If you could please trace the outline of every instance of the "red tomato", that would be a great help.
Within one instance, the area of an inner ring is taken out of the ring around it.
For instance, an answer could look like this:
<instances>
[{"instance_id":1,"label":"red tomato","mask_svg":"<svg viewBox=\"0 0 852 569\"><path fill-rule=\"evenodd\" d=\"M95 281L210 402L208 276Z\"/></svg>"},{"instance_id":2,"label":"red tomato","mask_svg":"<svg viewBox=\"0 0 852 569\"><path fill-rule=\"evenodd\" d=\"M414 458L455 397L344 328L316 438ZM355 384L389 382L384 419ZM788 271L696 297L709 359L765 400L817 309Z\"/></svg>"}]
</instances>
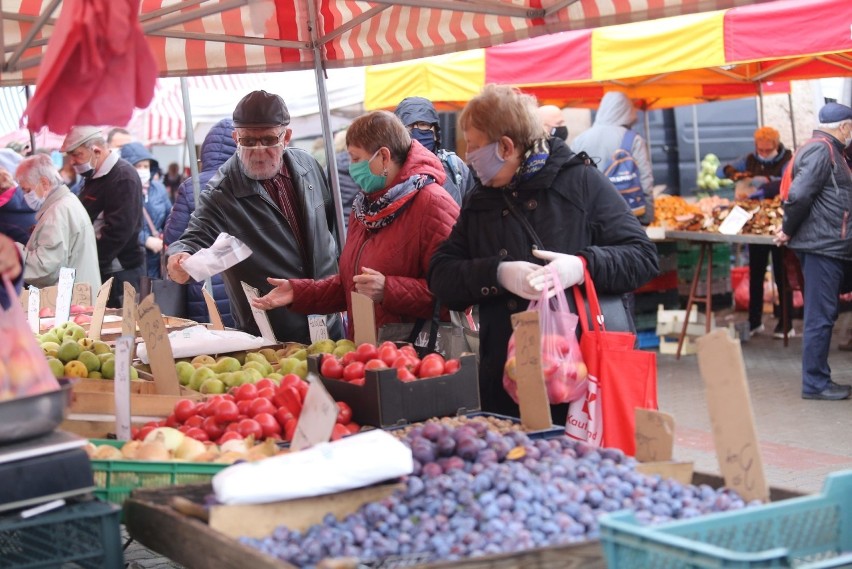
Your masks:
<instances>
[{"instance_id":1,"label":"red tomato","mask_svg":"<svg viewBox=\"0 0 852 569\"><path fill-rule=\"evenodd\" d=\"M205 442L210 440L209 436L207 432L201 428L197 427L193 427L188 429L185 433L187 436L200 441Z\"/></svg>"},{"instance_id":2,"label":"red tomato","mask_svg":"<svg viewBox=\"0 0 852 569\"><path fill-rule=\"evenodd\" d=\"M139 427L135 427L131 426L131 440L137 440L139 435L139 431L140 431Z\"/></svg>"},{"instance_id":3,"label":"red tomato","mask_svg":"<svg viewBox=\"0 0 852 569\"><path fill-rule=\"evenodd\" d=\"M265 378L261 378L263 379L258 380L255 384L259 392L266 388L270 388L275 389L276 385L271 379Z\"/></svg>"},{"instance_id":4,"label":"red tomato","mask_svg":"<svg viewBox=\"0 0 852 569\"><path fill-rule=\"evenodd\" d=\"M216 442L217 444L221 445L229 440L242 440L244 437L236 431L228 431L221 436Z\"/></svg>"},{"instance_id":5,"label":"red tomato","mask_svg":"<svg viewBox=\"0 0 852 569\"><path fill-rule=\"evenodd\" d=\"M216 440L222 436L225 432L224 427L218 423L214 417L208 417L204 419L201 427L207 434L210 440Z\"/></svg>"},{"instance_id":6,"label":"red tomato","mask_svg":"<svg viewBox=\"0 0 852 569\"><path fill-rule=\"evenodd\" d=\"M405 355L401 355L393 362L392 367L397 369L404 368L412 371L415 367L414 363L412 359Z\"/></svg>"},{"instance_id":7,"label":"red tomato","mask_svg":"<svg viewBox=\"0 0 852 569\"><path fill-rule=\"evenodd\" d=\"M400 381L406 382L415 381L417 378L409 369L405 368L397 368L397 376Z\"/></svg>"},{"instance_id":8,"label":"red tomato","mask_svg":"<svg viewBox=\"0 0 852 569\"><path fill-rule=\"evenodd\" d=\"M283 376L280 383L278 387L282 387L298 385L300 383L304 383L300 376L290 373L292 374L287 374Z\"/></svg>"},{"instance_id":9,"label":"red tomato","mask_svg":"<svg viewBox=\"0 0 852 569\"><path fill-rule=\"evenodd\" d=\"M275 394L275 389L270 387L265 387L258 390L258 398L264 398L271 401Z\"/></svg>"},{"instance_id":10,"label":"red tomato","mask_svg":"<svg viewBox=\"0 0 852 569\"><path fill-rule=\"evenodd\" d=\"M186 425L181 425L177 427L177 430L185 434L186 434L186 432L192 428Z\"/></svg>"},{"instance_id":11,"label":"red tomato","mask_svg":"<svg viewBox=\"0 0 852 569\"><path fill-rule=\"evenodd\" d=\"M370 360L378 358L378 351L376 346L372 344L367 343L363 343L357 347L355 351L355 360L359 362L365 363Z\"/></svg>"},{"instance_id":12,"label":"red tomato","mask_svg":"<svg viewBox=\"0 0 852 569\"><path fill-rule=\"evenodd\" d=\"M336 423L347 424L352 421L352 409L347 403L343 402L337 402L336 404L339 410Z\"/></svg>"},{"instance_id":13,"label":"red tomato","mask_svg":"<svg viewBox=\"0 0 852 569\"><path fill-rule=\"evenodd\" d=\"M222 398L222 400L235 401L235 398L233 394L229 392L218 396Z\"/></svg>"},{"instance_id":14,"label":"red tomato","mask_svg":"<svg viewBox=\"0 0 852 569\"><path fill-rule=\"evenodd\" d=\"M325 377L331 379L341 379L343 375L343 370L344 368L340 361L333 355L329 354L323 358L320 368L320 373Z\"/></svg>"},{"instance_id":15,"label":"red tomato","mask_svg":"<svg viewBox=\"0 0 852 569\"><path fill-rule=\"evenodd\" d=\"M336 423L333 428L331 436L332 441L338 440L342 438L351 434L346 426L339 423Z\"/></svg>"},{"instance_id":16,"label":"red tomato","mask_svg":"<svg viewBox=\"0 0 852 569\"><path fill-rule=\"evenodd\" d=\"M260 413L253 418L260 426L262 430L263 438L279 436L282 432L282 428L272 414L266 413Z\"/></svg>"},{"instance_id":17,"label":"red tomato","mask_svg":"<svg viewBox=\"0 0 852 569\"><path fill-rule=\"evenodd\" d=\"M198 415L193 415L186 420L184 424L190 427L200 427L204 420L204 418Z\"/></svg>"},{"instance_id":18,"label":"red tomato","mask_svg":"<svg viewBox=\"0 0 852 569\"><path fill-rule=\"evenodd\" d=\"M251 402L249 409L248 416L254 417L258 414L263 413L274 414L277 409L273 403L268 399L260 397Z\"/></svg>"},{"instance_id":19,"label":"red tomato","mask_svg":"<svg viewBox=\"0 0 852 569\"><path fill-rule=\"evenodd\" d=\"M257 389L256 385L250 383L246 383L239 386L236 390L234 394L236 401L249 400L257 398Z\"/></svg>"},{"instance_id":20,"label":"red tomato","mask_svg":"<svg viewBox=\"0 0 852 569\"><path fill-rule=\"evenodd\" d=\"M165 421L165 426L176 428L176 427L180 426L181 422L177 420L177 419L174 413L173 413L169 415Z\"/></svg>"},{"instance_id":21,"label":"red tomato","mask_svg":"<svg viewBox=\"0 0 852 569\"><path fill-rule=\"evenodd\" d=\"M372 370L387 369L388 367L382 359L375 358L377 359L372 359L367 362L364 366L365 370Z\"/></svg>"},{"instance_id":22,"label":"red tomato","mask_svg":"<svg viewBox=\"0 0 852 569\"><path fill-rule=\"evenodd\" d=\"M249 400L241 400L236 403L238 410L238 414L249 416L249 409L253 400L253 399Z\"/></svg>"},{"instance_id":23,"label":"red tomato","mask_svg":"<svg viewBox=\"0 0 852 569\"><path fill-rule=\"evenodd\" d=\"M344 367L343 378L346 381L352 381L356 379L363 378L365 374L365 364L359 361L356 361Z\"/></svg>"},{"instance_id":24,"label":"red tomato","mask_svg":"<svg viewBox=\"0 0 852 569\"><path fill-rule=\"evenodd\" d=\"M280 388L276 396L281 400L281 408L289 410L293 415L295 417L299 417L301 413L303 400L297 388L291 386L289 387Z\"/></svg>"},{"instance_id":25,"label":"red tomato","mask_svg":"<svg viewBox=\"0 0 852 569\"><path fill-rule=\"evenodd\" d=\"M281 407L275 412L274 416L277 421L282 428L286 426L287 420L291 419L295 419L295 417L291 411L285 407Z\"/></svg>"},{"instance_id":26,"label":"red tomato","mask_svg":"<svg viewBox=\"0 0 852 569\"><path fill-rule=\"evenodd\" d=\"M238 423L237 432L243 436L243 438L247 438L252 435L256 441L262 440L263 432L261 426L255 419L243 419Z\"/></svg>"},{"instance_id":27,"label":"red tomato","mask_svg":"<svg viewBox=\"0 0 852 569\"><path fill-rule=\"evenodd\" d=\"M236 432L237 430L239 421L235 421L228 424L225 428L225 432Z\"/></svg>"},{"instance_id":28,"label":"red tomato","mask_svg":"<svg viewBox=\"0 0 852 569\"><path fill-rule=\"evenodd\" d=\"M411 358L416 359L419 357L416 351L413 346L409 344L405 344L398 349L403 354Z\"/></svg>"},{"instance_id":29,"label":"red tomato","mask_svg":"<svg viewBox=\"0 0 852 569\"><path fill-rule=\"evenodd\" d=\"M197 404L193 401L188 399L180 399L175 405L173 412L178 421L184 422L196 413Z\"/></svg>"},{"instance_id":30,"label":"red tomato","mask_svg":"<svg viewBox=\"0 0 852 569\"><path fill-rule=\"evenodd\" d=\"M445 360L440 354L429 354L422 359L420 365L418 373L418 378L427 378L439 376L444 374Z\"/></svg>"},{"instance_id":31,"label":"red tomato","mask_svg":"<svg viewBox=\"0 0 852 569\"><path fill-rule=\"evenodd\" d=\"M348 429L350 433L354 434L359 432L361 428L358 424L354 422L351 422L345 425L347 429Z\"/></svg>"},{"instance_id":32,"label":"red tomato","mask_svg":"<svg viewBox=\"0 0 852 569\"><path fill-rule=\"evenodd\" d=\"M351 351L344 354L341 358L341 364L344 368L351 363L355 361L355 357L356 355L355 351Z\"/></svg>"},{"instance_id":33,"label":"red tomato","mask_svg":"<svg viewBox=\"0 0 852 569\"><path fill-rule=\"evenodd\" d=\"M459 359L451 359L446 361L444 369L444 374L453 374L457 372L460 368L460 363Z\"/></svg>"},{"instance_id":34,"label":"red tomato","mask_svg":"<svg viewBox=\"0 0 852 569\"><path fill-rule=\"evenodd\" d=\"M301 402L304 402L306 396L309 388L309 384L305 381L300 379L299 383L296 386L297 391L299 394Z\"/></svg>"},{"instance_id":35,"label":"red tomato","mask_svg":"<svg viewBox=\"0 0 852 569\"><path fill-rule=\"evenodd\" d=\"M395 367L393 364L400 354L399 349L391 342L385 342L378 348L378 358L382 360L388 367Z\"/></svg>"},{"instance_id":36,"label":"red tomato","mask_svg":"<svg viewBox=\"0 0 852 569\"><path fill-rule=\"evenodd\" d=\"M222 423L230 422L236 420L239 414L240 414L239 403L235 403L231 401L222 401L217 407L214 417L217 422ZM249 406L250 402L248 402Z\"/></svg>"},{"instance_id":37,"label":"red tomato","mask_svg":"<svg viewBox=\"0 0 852 569\"><path fill-rule=\"evenodd\" d=\"M144 440L151 431L156 428L154 425L147 424L140 429L139 430L137 436L133 437L137 440Z\"/></svg>"},{"instance_id":38,"label":"red tomato","mask_svg":"<svg viewBox=\"0 0 852 569\"><path fill-rule=\"evenodd\" d=\"M365 383L365 378L363 377L359 377L361 378L354 379L348 382L352 385L363 386Z\"/></svg>"},{"instance_id":39,"label":"red tomato","mask_svg":"<svg viewBox=\"0 0 852 569\"><path fill-rule=\"evenodd\" d=\"M298 422L296 418L288 419L284 427L284 437L283 437L285 441L292 441Z\"/></svg>"}]
</instances>

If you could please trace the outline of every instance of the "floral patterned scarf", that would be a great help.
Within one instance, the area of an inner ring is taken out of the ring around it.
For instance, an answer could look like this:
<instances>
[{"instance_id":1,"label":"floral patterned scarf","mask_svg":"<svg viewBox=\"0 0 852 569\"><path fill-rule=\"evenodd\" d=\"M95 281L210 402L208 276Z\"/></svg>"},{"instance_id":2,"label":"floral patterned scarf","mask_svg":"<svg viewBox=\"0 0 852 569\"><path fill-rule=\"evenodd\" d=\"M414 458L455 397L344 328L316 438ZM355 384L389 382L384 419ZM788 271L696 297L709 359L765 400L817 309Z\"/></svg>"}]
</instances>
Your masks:
<instances>
[{"instance_id":1,"label":"floral patterned scarf","mask_svg":"<svg viewBox=\"0 0 852 569\"><path fill-rule=\"evenodd\" d=\"M430 183L434 183L435 179L428 175L419 174L413 176L393 187L374 201L367 200L363 191L356 194L353 204L353 208L356 219L370 230L377 230L390 224L411 202L416 196L418 191Z\"/></svg>"},{"instance_id":2,"label":"floral patterned scarf","mask_svg":"<svg viewBox=\"0 0 852 569\"><path fill-rule=\"evenodd\" d=\"M531 178L543 168L549 156L550 152L546 139L542 138L534 141L532 146L524 155L521 165L518 169L510 182L506 185L506 189L514 189L519 183L527 181Z\"/></svg>"}]
</instances>

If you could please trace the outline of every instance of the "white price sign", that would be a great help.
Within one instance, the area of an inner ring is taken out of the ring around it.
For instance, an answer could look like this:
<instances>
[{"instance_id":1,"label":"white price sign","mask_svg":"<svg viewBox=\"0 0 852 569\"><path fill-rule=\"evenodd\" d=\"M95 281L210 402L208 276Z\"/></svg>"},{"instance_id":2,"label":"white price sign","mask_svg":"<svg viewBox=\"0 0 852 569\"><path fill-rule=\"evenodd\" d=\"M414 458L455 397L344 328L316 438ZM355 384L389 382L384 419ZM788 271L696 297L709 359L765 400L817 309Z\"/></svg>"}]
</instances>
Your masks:
<instances>
[{"instance_id":1,"label":"white price sign","mask_svg":"<svg viewBox=\"0 0 852 569\"><path fill-rule=\"evenodd\" d=\"M40 319L39 315L40 307L40 289L31 286L27 289L29 290L28 305L28 322L31 328L31 330L34 334L38 334L40 330Z\"/></svg>"},{"instance_id":2,"label":"white price sign","mask_svg":"<svg viewBox=\"0 0 852 569\"><path fill-rule=\"evenodd\" d=\"M115 349L115 365L114 388L115 405L116 435L119 440L131 440L130 378L130 370L131 356L134 340L132 336L121 336L116 340Z\"/></svg>"},{"instance_id":3,"label":"white price sign","mask_svg":"<svg viewBox=\"0 0 852 569\"><path fill-rule=\"evenodd\" d=\"M325 315L309 315L308 318L309 330L311 342L315 343L319 341L329 339Z\"/></svg>"},{"instance_id":4,"label":"white price sign","mask_svg":"<svg viewBox=\"0 0 852 569\"><path fill-rule=\"evenodd\" d=\"M252 313L262 337L268 341L273 343L277 343L275 336L273 331L266 311L251 306L251 300L260 297L258 289L242 281L240 281L246 297L249 301Z\"/></svg>"},{"instance_id":5,"label":"white price sign","mask_svg":"<svg viewBox=\"0 0 852 569\"><path fill-rule=\"evenodd\" d=\"M338 415L338 408L335 401L329 394L318 377L314 374L308 374L308 380L310 384L291 444L291 450L298 450L324 442L329 441Z\"/></svg>"},{"instance_id":6,"label":"white price sign","mask_svg":"<svg viewBox=\"0 0 852 569\"><path fill-rule=\"evenodd\" d=\"M60 269L56 301L55 324L57 325L62 324L68 321L70 316L70 308L72 299L74 282L76 274L76 269L64 267Z\"/></svg>"}]
</instances>

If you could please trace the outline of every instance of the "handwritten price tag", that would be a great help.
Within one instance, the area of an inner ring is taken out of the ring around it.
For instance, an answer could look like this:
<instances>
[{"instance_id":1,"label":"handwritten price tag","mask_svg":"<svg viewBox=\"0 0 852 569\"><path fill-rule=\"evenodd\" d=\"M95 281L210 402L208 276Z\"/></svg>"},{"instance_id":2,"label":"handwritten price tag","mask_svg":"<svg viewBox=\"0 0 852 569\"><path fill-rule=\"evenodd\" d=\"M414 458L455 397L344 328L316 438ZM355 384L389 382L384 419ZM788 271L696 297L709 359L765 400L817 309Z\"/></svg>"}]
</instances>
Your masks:
<instances>
[{"instance_id":1,"label":"handwritten price tag","mask_svg":"<svg viewBox=\"0 0 852 569\"><path fill-rule=\"evenodd\" d=\"M161 395L180 395L180 388L174 362L174 357L163 318L161 312L152 295L148 295L138 307L138 313L140 334L145 343L157 393Z\"/></svg>"},{"instance_id":2,"label":"handwritten price tag","mask_svg":"<svg viewBox=\"0 0 852 569\"><path fill-rule=\"evenodd\" d=\"M56 308L55 325L63 324L68 321L70 316L70 309L76 272L74 268L62 267L59 273L58 288L56 300Z\"/></svg>"},{"instance_id":3,"label":"handwritten price tag","mask_svg":"<svg viewBox=\"0 0 852 569\"><path fill-rule=\"evenodd\" d=\"M540 430L552 427L552 419L541 367L541 336L538 311L526 311L512 315L515 339L515 360L517 384L517 391L522 425L529 430Z\"/></svg>"},{"instance_id":4,"label":"handwritten price tag","mask_svg":"<svg viewBox=\"0 0 852 569\"><path fill-rule=\"evenodd\" d=\"M667 461L672 459L674 439L674 418L671 414L645 409L635 408L636 428L636 459L641 462Z\"/></svg>"},{"instance_id":5,"label":"handwritten price tag","mask_svg":"<svg viewBox=\"0 0 852 569\"><path fill-rule=\"evenodd\" d=\"M40 331L40 318L39 314L40 308L40 291L37 287L30 286L29 289L27 312L28 316L28 322L33 333L37 335Z\"/></svg>"},{"instance_id":6,"label":"handwritten price tag","mask_svg":"<svg viewBox=\"0 0 852 569\"><path fill-rule=\"evenodd\" d=\"M291 444L291 450L299 450L329 440L338 415L338 408L334 400L328 393L321 381L315 374L309 374L308 379L310 384Z\"/></svg>"},{"instance_id":7,"label":"handwritten price tag","mask_svg":"<svg viewBox=\"0 0 852 569\"><path fill-rule=\"evenodd\" d=\"M114 279L114 277L110 277L107 281L102 284L98 291L93 314L91 324L89 330L89 337L95 340L100 340L106 306Z\"/></svg>"},{"instance_id":8,"label":"handwritten price tag","mask_svg":"<svg viewBox=\"0 0 852 569\"><path fill-rule=\"evenodd\" d=\"M115 351L115 368L114 387L116 430L116 435L119 440L131 440L130 381L130 374L131 354L135 338L127 336L122 336L116 340Z\"/></svg>"},{"instance_id":9,"label":"handwritten price tag","mask_svg":"<svg viewBox=\"0 0 852 569\"><path fill-rule=\"evenodd\" d=\"M274 343L278 343L273 331L266 311L251 306L251 310L262 337L269 342ZM247 299L250 301L260 297L258 289L249 285L241 280L241 284Z\"/></svg>"},{"instance_id":10,"label":"handwritten price tag","mask_svg":"<svg viewBox=\"0 0 852 569\"><path fill-rule=\"evenodd\" d=\"M309 315L308 319L310 338L312 343L327 339L329 339L325 315Z\"/></svg>"}]
</instances>

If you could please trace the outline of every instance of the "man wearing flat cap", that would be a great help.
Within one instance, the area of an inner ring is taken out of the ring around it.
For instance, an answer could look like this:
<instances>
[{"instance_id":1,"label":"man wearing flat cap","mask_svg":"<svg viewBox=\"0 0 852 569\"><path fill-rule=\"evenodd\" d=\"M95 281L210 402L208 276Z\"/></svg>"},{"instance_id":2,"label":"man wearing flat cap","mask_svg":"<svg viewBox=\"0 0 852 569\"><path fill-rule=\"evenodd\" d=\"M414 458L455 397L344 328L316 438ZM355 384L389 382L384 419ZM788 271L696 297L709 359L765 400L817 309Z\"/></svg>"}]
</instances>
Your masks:
<instances>
[{"instance_id":1,"label":"man wearing flat cap","mask_svg":"<svg viewBox=\"0 0 852 569\"><path fill-rule=\"evenodd\" d=\"M66 137L60 151L67 154L74 170L83 177L84 181L79 197L94 226L97 243L98 257L101 277L103 281L114 278L107 305L116 309L122 306L124 282L128 282L138 291L144 267L144 250L138 242L138 236L141 229L143 196L140 178L133 166L121 158L118 150L110 150L100 129L94 126L74 126Z\"/></svg>"},{"instance_id":2,"label":"man wearing flat cap","mask_svg":"<svg viewBox=\"0 0 852 569\"><path fill-rule=\"evenodd\" d=\"M819 110L819 124L811 139L796 152L791 168L792 181L785 199L783 225L774 238L777 245L786 245L795 252L800 261L804 280L804 325L802 371L803 378L802 395L803 399L838 400L849 398L852 387L832 382L828 358L833 328L838 315L838 299L852 264L852 173L843 156L844 149L852 140L852 108L838 103L828 103Z\"/></svg>"},{"instance_id":3,"label":"man wearing flat cap","mask_svg":"<svg viewBox=\"0 0 852 569\"><path fill-rule=\"evenodd\" d=\"M236 236L252 250L251 256L224 272L223 277L237 327L252 334L260 334L241 284L241 280L258 289L262 296L274 289L266 277L317 279L337 273L337 247L334 237L334 206L328 184L320 166L308 152L288 146L292 133L288 126L291 119L282 97L261 90L249 93L237 105L233 113L234 133L237 151L208 183L181 239L168 246L168 273L173 280L184 284L191 278L181 265L185 259L202 248L210 247L222 232ZM277 340L311 343L307 317L280 307L266 312ZM327 317L329 335L333 338L342 337L343 330L339 315Z\"/></svg>"}]
</instances>

